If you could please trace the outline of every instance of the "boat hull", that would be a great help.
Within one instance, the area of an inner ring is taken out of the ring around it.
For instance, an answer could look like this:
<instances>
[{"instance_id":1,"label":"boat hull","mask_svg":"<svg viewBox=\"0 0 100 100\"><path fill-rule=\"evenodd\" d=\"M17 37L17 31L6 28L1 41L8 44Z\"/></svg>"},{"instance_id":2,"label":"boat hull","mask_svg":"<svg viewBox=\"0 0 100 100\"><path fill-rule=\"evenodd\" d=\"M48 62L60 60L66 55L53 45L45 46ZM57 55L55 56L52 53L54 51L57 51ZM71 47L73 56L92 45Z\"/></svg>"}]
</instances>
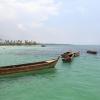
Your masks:
<instances>
[{"instance_id":1,"label":"boat hull","mask_svg":"<svg viewBox=\"0 0 100 100\"><path fill-rule=\"evenodd\" d=\"M63 62L72 62L73 58L73 56L71 57L67 57L62 59Z\"/></svg>"},{"instance_id":2,"label":"boat hull","mask_svg":"<svg viewBox=\"0 0 100 100\"><path fill-rule=\"evenodd\" d=\"M10 74L22 72L26 72L39 70L49 68L54 68L59 58L57 59L56 59L45 61L33 63L23 64L18 65L14 65L2 67L0 67L0 75Z\"/></svg>"},{"instance_id":3,"label":"boat hull","mask_svg":"<svg viewBox=\"0 0 100 100\"><path fill-rule=\"evenodd\" d=\"M89 50L86 52L89 54L97 54L97 51L93 51Z\"/></svg>"}]
</instances>

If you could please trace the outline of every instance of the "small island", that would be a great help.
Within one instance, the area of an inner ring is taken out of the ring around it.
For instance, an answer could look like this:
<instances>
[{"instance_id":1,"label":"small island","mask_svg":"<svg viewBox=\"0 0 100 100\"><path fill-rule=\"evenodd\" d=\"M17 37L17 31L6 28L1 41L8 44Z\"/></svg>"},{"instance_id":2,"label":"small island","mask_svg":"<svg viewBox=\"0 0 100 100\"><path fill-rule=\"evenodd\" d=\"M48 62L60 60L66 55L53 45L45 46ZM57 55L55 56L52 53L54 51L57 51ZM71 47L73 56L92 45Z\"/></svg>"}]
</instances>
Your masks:
<instances>
[{"instance_id":1,"label":"small island","mask_svg":"<svg viewBox=\"0 0 100 100\"><path fill-rule=\"evenodd\" d=\"M37 41L29 40L6 40L0 39L0 46L9 46L9 45L13 46L17 46L30 45L40 45L42 44L35 42Z\"/></svg>"}]
</instances>

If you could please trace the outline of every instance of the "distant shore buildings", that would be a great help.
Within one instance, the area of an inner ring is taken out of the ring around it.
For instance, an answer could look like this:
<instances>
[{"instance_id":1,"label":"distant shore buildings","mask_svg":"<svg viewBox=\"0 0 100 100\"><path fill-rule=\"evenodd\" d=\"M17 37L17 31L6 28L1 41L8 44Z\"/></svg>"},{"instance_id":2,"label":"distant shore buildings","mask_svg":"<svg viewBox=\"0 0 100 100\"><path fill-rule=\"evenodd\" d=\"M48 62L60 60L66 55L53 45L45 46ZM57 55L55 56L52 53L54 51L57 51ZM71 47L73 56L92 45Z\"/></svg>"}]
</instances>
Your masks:
<instances>
[{"instance_id":1,"label":"distant shore buildings","mask_svg":"<svg viewBox=\"0 0 100 100\"><path fill-rule=\"evenodd\" d=\"M7 45L14 45L12 46L17 45L38 45L40 44L35 41L29 40L6 40L0 39L0 46Z\"/></svg>"}]
</instances>

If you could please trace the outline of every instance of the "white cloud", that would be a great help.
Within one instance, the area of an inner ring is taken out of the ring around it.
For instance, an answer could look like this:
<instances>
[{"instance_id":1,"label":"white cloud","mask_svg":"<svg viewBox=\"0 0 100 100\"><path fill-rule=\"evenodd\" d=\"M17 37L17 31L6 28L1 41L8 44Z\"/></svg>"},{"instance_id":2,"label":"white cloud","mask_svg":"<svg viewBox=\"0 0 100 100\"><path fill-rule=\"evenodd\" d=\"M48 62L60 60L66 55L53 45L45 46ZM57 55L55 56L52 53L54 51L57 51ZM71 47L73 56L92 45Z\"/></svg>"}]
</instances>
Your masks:
<instances>
[{"instance_id":1,"label":"white cloud","mask_svg":"<svg viewBox=\"0 0 100 100\"><path fill-rule=\"evenodd\" d=\"M0 20L5 20L14 19L16 16L15 10L12 5L6 2L7 3L4 2L5 0L2 2L1 0L0 3Z\"/></svg>"},{"instance_id":2,"label":"white cloud","mask_svg":"<svg viewBox=\"0 0 100 100\"><path fill-rule=\"evenodd\" d=\"M56 0L31 0L27 1L17 0L0 0L0 21L5 20L12 20L17 23L17 21L23 21L20 23L24 24L30 24L34 27L41 26L44 21L48 20L49 16L57 15L59 12L59 10L61 3L57 2L54 1ZM34 25L32 24L35 23ZM28 19L28 23L27 22Z\"/></svg>"},{"instance_id":3,"label":"white cloud","mask_svg":"<svg viewBox=\"0 0 100 100\"><path fill-rule=\"evenodd\" d=\"M24 24L19 24L17 25L18 29L19 29L23 31L27 30L26 29L23 25Z\"/></svg>"},{"instance_id":4,"label":"white cloud","mask_svg":"<svg viewBox=\"0 0 100 100\"><path fill-rule=\"evenodd\" d=\"M33 21L35 22L32 23L32 27L36 28L44 26L43 25L43 23Z\"/></svg>"}]
</instances>

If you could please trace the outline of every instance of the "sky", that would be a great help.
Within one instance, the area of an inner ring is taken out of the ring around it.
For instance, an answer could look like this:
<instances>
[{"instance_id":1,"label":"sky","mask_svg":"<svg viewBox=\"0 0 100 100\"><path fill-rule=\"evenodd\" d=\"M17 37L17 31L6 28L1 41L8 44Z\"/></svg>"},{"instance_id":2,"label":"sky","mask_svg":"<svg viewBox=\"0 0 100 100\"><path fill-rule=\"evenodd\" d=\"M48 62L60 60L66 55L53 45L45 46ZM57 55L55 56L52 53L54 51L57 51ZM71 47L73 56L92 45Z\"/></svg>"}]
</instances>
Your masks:
<instances>
[{"instance_id":1,"label":"sky","mask_svg":"<svg viewBox=\"0 0 100 100\"><path fill-rule=\"evenodd\" d=\"M31 40L43 43L47 43L74 44L99 44L100 46L100 0L0 0L0 38L2 39L19 40L17 39L24 40Z\"/></svg>"}]
</instances>

